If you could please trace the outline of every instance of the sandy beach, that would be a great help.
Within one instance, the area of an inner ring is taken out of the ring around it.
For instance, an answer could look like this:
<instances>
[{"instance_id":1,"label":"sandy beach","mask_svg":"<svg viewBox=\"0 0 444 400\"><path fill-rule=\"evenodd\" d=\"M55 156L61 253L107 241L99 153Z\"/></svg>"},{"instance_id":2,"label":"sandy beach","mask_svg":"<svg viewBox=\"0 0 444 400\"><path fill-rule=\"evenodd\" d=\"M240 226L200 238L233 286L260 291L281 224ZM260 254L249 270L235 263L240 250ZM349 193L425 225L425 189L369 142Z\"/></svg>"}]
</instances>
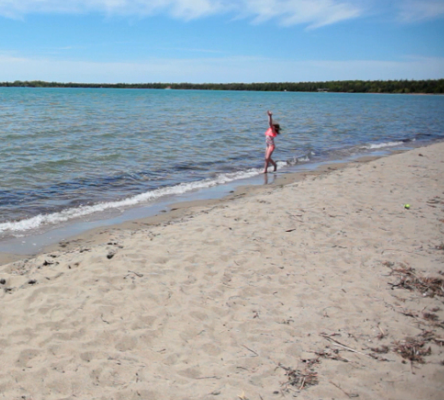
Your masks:
<instances>
[{"instance_id":1,"label":"sandy beach","mask_svg":"<svg viewBox=\"0 0 444 400\"><path fill-rule=\"evenodd\" d=\"M158 219L137 221L122 227L105 228L82 238L63 243L43 254L0 266L1 303L0 320L0 399L16 400L85 399L115 400L218 399L264 400L273 399L443 399L444 382L444 142L375 160L353 163L274 186L234 194L224 200L188 208Z\"/></svg>"}]
</instances>

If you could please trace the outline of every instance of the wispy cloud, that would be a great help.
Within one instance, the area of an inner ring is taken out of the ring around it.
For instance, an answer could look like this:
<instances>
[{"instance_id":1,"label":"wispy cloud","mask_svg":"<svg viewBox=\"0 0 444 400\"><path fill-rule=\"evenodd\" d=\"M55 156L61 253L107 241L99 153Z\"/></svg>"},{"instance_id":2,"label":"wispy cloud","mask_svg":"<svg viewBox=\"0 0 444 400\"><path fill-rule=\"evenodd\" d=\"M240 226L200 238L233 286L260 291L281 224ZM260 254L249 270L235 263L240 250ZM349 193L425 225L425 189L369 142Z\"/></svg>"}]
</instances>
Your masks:
<instances>
[{"instance_id":1,"label":"wispy cloud","mask_svg":"<svg viewBox=\"0 0 444 400\"><path fill-rule=\"evenodd\" d=\"M214 15L226 15L237 18L246 18L256 23L272 20L281 25L286 26L301 24L305 25L309 28L315 28L369 15L386 14L405 22L421 21L444 16L444 0L385 0L62 0L0 0L0 16L11 18L22 18L28 14L43 13L76 14L99 13L108 16L130 16L145 17L157 15L165 15L182 20L191 20Z\"/></svg>"},{"instance_id":2,"label":"wispy cloud","mask_svg":"<svg viewBox=\"0 0 444 400\"><path fill-rule=\"evenodd\" d=\"M248 18L258 23L272 19L285 26L300 24L305 24L313 28L335 23L361 15L361 8L355 5L357 1L347 0L62 0L0 0L0 15L11 18L20 18L28 14L41 13L79 14L97 12L109 16L117 15L138 16L143 17L161 14L165 14L177 19L188 20L205 17L210 15L227 14L231 16Z\"/></svg>"},{"instance_id":3,"label":"wispy cloud","mask_svg":"<svg viewBox=\"0 0 444 400\"><path fill-rule=\"evenodd\" d=\"M299 24L308 24L310 28L315 28L358 17L362 14L362 8L348 2L333 0L257 0L244 0L245 11L255 18L257 23L273 18L279 21L282 25L287 26Z\"/></svg>"},{"instance_id":4,"label":"wispy cloud","mask_svg":"<svg viewBox=\"0 0 444 400\"><path fill-rule=\"evenodd\" d=\"M95 12L102 13L109 16L116 15L125 15L148 16L161 13L165 13L177 18L184 19L190 19L197 18L216 13L221 10L221 0L62 0L0 0L0 15L13 18L17 18L27 14L42 13L81 14Z\"/></svg>"},{"instance_id":5,"label":"wispy cloud","mask_svg":"<svg viewBox=\"0 0 444 400\"><path fill-rule=\"evenodd\" d=\"M417 22L426 20L433 19L444 16L444 0L405 0L398 2L398 7L400 11L399 16L402 21L409 22Z\"/></svg>"},{"instance_id":6,"label":"wispy cloud","mask_svg":"<svg viewBox=\"0 0 444 400\"><path fill-rule=\"evenodd\" d=\"M191 82L195 83L214 82L290 82L358 79L365 80L410 79L440 79L444 68L444 58L411 57L399 60L347 60L341 61L321 60L311 60L303 61L281 60L277 63L276 59L252 57L211 57L197 60L189 59L150 59L143 62L120 62L54 61L50 59L41 58L19 57L4 54L0 56L0 67L3 81L26 80L43 80L48 81L94 83L114 83L121 82L132 83L155 82Z\"/></svg>"}]
</instances>

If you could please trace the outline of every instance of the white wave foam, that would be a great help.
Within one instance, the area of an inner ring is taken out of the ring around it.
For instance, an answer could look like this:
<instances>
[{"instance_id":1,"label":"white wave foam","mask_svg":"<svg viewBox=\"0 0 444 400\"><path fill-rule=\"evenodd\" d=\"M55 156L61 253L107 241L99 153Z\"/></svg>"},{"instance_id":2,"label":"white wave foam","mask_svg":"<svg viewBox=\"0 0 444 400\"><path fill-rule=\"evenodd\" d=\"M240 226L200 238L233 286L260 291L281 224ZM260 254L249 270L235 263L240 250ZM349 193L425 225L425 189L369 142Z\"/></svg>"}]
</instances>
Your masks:
<instances>
[{"instance_id":1,"label":"white wave foam","mask_svg":"<svg viewBox=\"0 0 444 400\"><path fill-rule=\"evenodd\" d=\"M309 162L310 160L309 156L305 156L297 158L297 162Z\"/></svg>"},{"instance_id":2,"label":"white wave foam","mask_svg":"<svg viewBox=\"0 0 444 400\"><path fill-rule=\"evenodd\" d=\"M391 147L396 146L403 145L403 142L401 141L397 141L399 142L390 142L374 144L366 145L362 147L365 149L371 149L369 150L375 149L379 149L387 147Z\"/></svg>"},{"instance_id":3,"label":"white wave foam","mask_svg":"<svg viewBox=\"0 0 444 400\"><path fill-rule=\"evenodd\" d=\"M196 190L210 188L215 186L225 184L237 180L249 178L260 174L260 170L256 169L252 169L245 171L221 174L213 179L206 179L201 181L189 183L182 183L174 186L157 189L118 201L100 203L89 206L82 206L66 209L59 212L48 214L42 214L23 220L0 223L0 233L9 232L23 232L38 228L47 225L52 225L65 222L108 210L125 208L133 206L158 199L165 196L173 195L177 195Z\"/></svg>"}]
</instances>

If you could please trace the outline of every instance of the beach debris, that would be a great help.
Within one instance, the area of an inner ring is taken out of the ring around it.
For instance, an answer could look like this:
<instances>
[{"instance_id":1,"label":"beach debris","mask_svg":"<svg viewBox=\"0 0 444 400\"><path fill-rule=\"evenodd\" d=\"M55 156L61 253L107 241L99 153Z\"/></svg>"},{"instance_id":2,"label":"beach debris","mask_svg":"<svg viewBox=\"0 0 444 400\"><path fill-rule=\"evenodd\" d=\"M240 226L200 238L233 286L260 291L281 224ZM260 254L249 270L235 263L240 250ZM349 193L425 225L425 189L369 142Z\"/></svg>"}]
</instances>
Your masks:
<instances>
[{"instance_id":1,"label":"beach debris","mask_svg":"<svg viewBox=\"0 0 444 400\"><path fill-rule=\"evenodd\" d=\"M357 353L363 355L369 355L344 345L335 339L332 338L332 336L322 332L321 334L320 332L320 336L332 342L333 342L333 344L351 352Z\"/></svg>"},{"instance_id":2,"label":"beach debris","mask_svg":"<svg viewBox=\"0 0 444 400\"><path fill-rule=\"evenodd\" d=\"M369 354L369 356L378 361L387 362L392 361L388 359L378 355L379 354L374 353L370 353L372 354Z\"/></svg>"},{"instance_id":3,"label":"beach debris","mask_svg":"<svg viewBox=\"0 0 444 400\"><path fill-rule=\"evenodd\" d=\"M315 353L317 355L320 357L321 357L332 360L345 362L349 362L350 361L344 358L339 354L339 350L335 349L336 350L325 349L327 350L322 350Z\"/></svg>"},{"instance_id":4,"label":"beach debris","mask_svg":"<svg viewBox=\"0 0 444 400\"><path fill-rule=\"evenodd\" d=\"M419 338L406 338L405 340L396 342L394 347L394 351L399 354L400 354L402 358L409 360L412 364L415 362L423 364L424 362L424 356L431 355L431 347L429 346L428 348L425 346L427 341L423 338L417 337Z\"/></svg>"},{"instance_id":5,"label":"beach debris","mask_svg":"<svg viewBox=\"0 0 444 400\"><path fill-rule=\"evenodd\" d=\"M101 320L107 324L109 324L111 323L103 318L103 312L101 315Z\"/></svg>"},{"instance_id":6,"label":"beach debris","mask_svg":"<svg viewBox=\"0 0 444 400\"><path fill-rule=\"evenodd\" d=\"M317 374L311 367L310 369L311 364L303 371L289 367L286 367L279 363L279 367L285 370L285 374L289 380L282 385L287 389L290 385L298 390L302 390L311 386L317 385L319 382Z\"/></svg>"},{"instance_id":7,"label":"beach debris","mask_svg":"<svg viewBox=\"0 0 444 400\"><path fill-rule=\"evenodd\" d=\"M115 252L109 252L106 257L109 259L111 259L115 256Z\"/></svg>"},{"instance_id":8,"label":"beach debris","mask_svg":"<svg viewBox=\"0 0 444 400\"><path fill-rule=\"evenodd\" d=\"M142 278L144 275L135 271L129 270L128 269L128 273L130 274L126 275L126 276L130 276L128 275L131 274L133 274L137 276L138 277Z\"/></svg>"},{"instance_id":9,"label":"beach debris","mask_svg":"<svg viewBox=\"0 0 444 400\"><path fill-rule=\"evenodd\" d=\"M390 349L388 346L384 345L379 348L371 348L372 351L376 353L383 354L389 353Z\"/></svg>"},{"instance_id":10,"label":"beach debris","mask_svg":"<svg viewBox=\"0 0 444 400\"><path fill-rule=\"evenodd\" d=\"M376 360L386 362L391 361L381 356L381 354L386 354L390 352L390 347L386 345L382 345L381 347L375 347L369 348L374 352L368 355Z\"/></svg>"},{"instance_id":11,"label":"beach debris","mask_svg":"<svg viewBox=\"0 0 444 400\"><path fill-rule=\"evenodd\" d=\"M6 285L6 280L2 278L1 280L0 278L0 284L4 285L5 283Z\"/></svg>"},{"instance_id":12,"label":"beach debris","mask_svg":"<svg viewBox=\"0 0 444 400\"><path fill-rule=\"evenodd\" d=\"M377 337L379 340L383 339L386 335L384 331L379 325L378 323L378 328L380 331L380 332L377 336Z\"/></svg>"},{"instance_id":13,"label":"beach debris","mask_svg":"<svg viewBox=\"0 0 444 400\"><path fill-rule=\"evenodd\" d=\"M254 354L253 358L254 357L258 357L259 355L257 352L244 345L241 346L243 347Z\"/></svg>"},{"instance_id":14,"label":"beach debris","mask_svg":"<svg viewBox=\"0 0 444 400\"><path fill-rule=\"evenodd\" d=\"M399 280L397 283L388 283L393 289L397 287L407 289L411 291L420 291L424 297L430 297L439 296L444 297L444 279L439 277L426 277L420 276L416 273L415 269L411 267L406 267L403 263L399 268L394 268L392 263L384 263L382 264L392 269L390 275L398 276Z\"/></svg>"},{"instance_id":15,"label":"beach debris","mask_svg":"<svg viewBox=\"0 0 444 400\"><path fill-rule=\"evenodd\" d=\"M37 280L36 279L32 279L28 281L29 286L30 285L33 285L37 283Z\"/></svg>"},{"instance_id":16,"label":"beach debris","mask_svg":"<svg viewBox=\"0 0 444 400\"><path fill-rule=\"evenodd\" d=\"M436 322L438 319L439 318L437 314L427 312L423 312L422 315L423 319L430 321Z\"/></svg>"},{"instance_id":17,"label":"beach debris","mask_svg":"<svg viewBox=\"0 0 444 400\"><path fill-rule=\"evenodd\" d=\"M354 398L359 397L359 394L349 393L347 392L338 385L333 382L330 380L329 382L340 390L347 396L350 398Z\"/></svg>"},{"instance_id":18,"label":"beach debris","mask_svg":"<svg viewBox=\"0 0 444 400\"><path fill-rule=\"evenodd\" d=\"M393 266L394 268L395 263L390 261L385 261L381 264L387 267L392 269Z\"/></svg>"},{"instance_id":19,"label":"beach debris","mask_svg":"<svg viewBox=\"0 0 444 400\"><path fill-rule=\"evenodd\" d=\"M245 392L243 390L241 395L238 395L238 398L241 400L247 400L249 399L245 396Z\"/></svg>"},{"instance_id":20,"label":"beach debris","mask_svg":"<svg viewBox=\"0 0 444 400\"><path fill-rule=\"evenodd\" d=\"M404 205L405 210L406 209L410 209L410 203L409 205L408 203Z\"/></svg>"},{"instance_id":21,"label":"beach debris","mask_svg":"<svg viewBox=\"0 0 444 400\"><path fill-rule=\"evenodd\" d=\"M420 315L416 312L412 310L408 309L402 309L398 312L401 313L403 315L413 318L418 318L419 316Z\"/></svg>"}]
</instances>

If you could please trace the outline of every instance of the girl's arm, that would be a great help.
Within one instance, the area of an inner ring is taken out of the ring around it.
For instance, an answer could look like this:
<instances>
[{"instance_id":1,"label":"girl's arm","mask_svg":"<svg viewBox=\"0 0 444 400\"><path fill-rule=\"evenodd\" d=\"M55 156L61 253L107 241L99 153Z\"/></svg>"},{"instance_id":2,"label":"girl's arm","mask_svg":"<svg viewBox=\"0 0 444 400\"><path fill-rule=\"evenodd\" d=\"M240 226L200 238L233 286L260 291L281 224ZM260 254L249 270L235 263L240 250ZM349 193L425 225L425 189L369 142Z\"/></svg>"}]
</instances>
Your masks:
<instances>
[{"instance_id":1,"label":"girl's arm","mask_svg":"<svg viewBox=\"0 0 444 400\"><path fill-rule=\"evenodd\" d=\"M267 111L267 112L269 119L269 126L272 130L273 128L272 113L271 111Z\"/></svg>"}]
</instances>

